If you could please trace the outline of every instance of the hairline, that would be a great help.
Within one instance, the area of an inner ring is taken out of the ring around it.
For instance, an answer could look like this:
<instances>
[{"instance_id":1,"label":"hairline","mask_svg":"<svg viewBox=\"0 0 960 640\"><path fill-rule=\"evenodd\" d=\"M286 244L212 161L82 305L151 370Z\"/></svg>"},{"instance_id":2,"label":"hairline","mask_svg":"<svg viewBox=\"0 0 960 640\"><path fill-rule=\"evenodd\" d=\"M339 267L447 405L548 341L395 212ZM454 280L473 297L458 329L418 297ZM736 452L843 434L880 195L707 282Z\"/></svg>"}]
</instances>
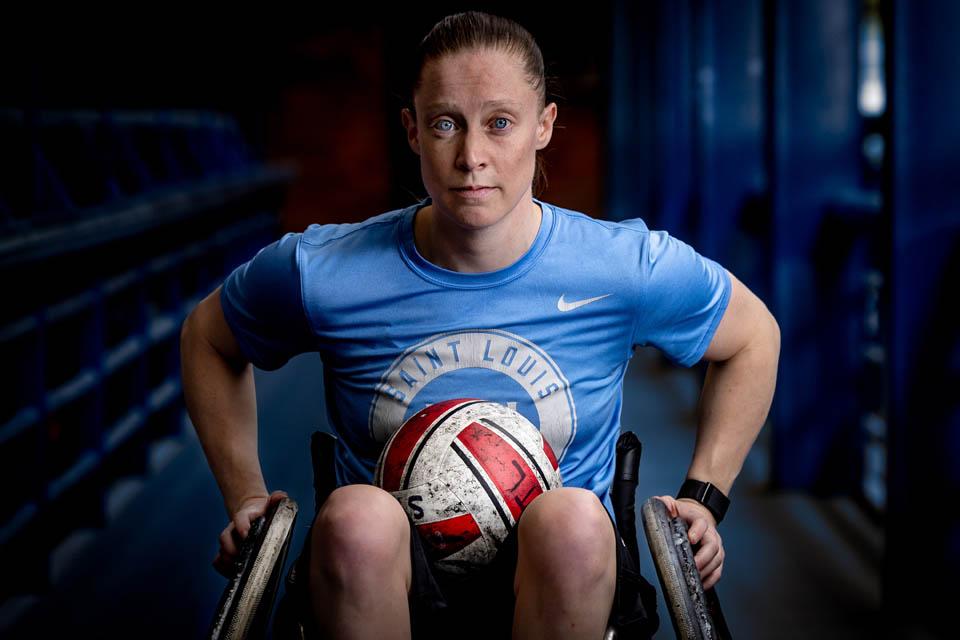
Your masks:
<instances>
[{"instance_id":1,"label":"hairline","mask_svg":"<svg viewBox=\"0 0 960 640\"><path fill-rule=\"evenodd\" d=\"M537 110L540 111L547 106L548 102L546 92L546 76L539 78L534 77L534 81L541 80L541 86L537 89L531 79L534 75L527 71L525 51L518 44L495 42L493 43L474 43L455 50L450 50L437 55L426 57L422 60L410 97L412 102L419 89L424 70L428 64L444 57L476 53L484 51L493 51L505 53L514 57L527 83L537 95ZM415 109L415 104L411 103L411 107Z\"/></svg>"}]
</instances>

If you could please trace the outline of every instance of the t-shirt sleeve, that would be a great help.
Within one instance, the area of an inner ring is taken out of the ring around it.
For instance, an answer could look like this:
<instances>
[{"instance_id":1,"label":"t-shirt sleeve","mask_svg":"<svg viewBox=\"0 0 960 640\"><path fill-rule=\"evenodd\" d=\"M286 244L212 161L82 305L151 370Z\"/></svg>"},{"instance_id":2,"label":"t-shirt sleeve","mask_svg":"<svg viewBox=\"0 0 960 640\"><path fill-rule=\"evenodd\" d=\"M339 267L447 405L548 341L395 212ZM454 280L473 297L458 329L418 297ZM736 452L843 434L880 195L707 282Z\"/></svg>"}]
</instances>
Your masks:
<instances>
[{"instance_id":1,"label":"t-shirt sleeve","mask_svg":"<svg viewBox=\"0 0 960 640\"><path fill-rule=\"evenodd\" d=\"M252 259L236 268L225 280L221 292L221 304L225 318L245 356L258 368L272 370L279 368L295 355L315 350L315 339L304 310L298 255L301 234L288 233L275 242L261 249Z\"/></svg>"},{"instance_id":2,"label":"t-shirt sleeve","mask_svg":"<svg viewBox=\"0 0 960 640\"><path fill-rule=\"evenodd\" d=\"M663 231L649 231L645 236L643 247L640 253L638 307L633 339L635 345L656 347L678 364L688 367L698 362L706 350L727 307L732 286L728 272L718 263L699 254L689 245Z\"/></svg>"}]
</instances>

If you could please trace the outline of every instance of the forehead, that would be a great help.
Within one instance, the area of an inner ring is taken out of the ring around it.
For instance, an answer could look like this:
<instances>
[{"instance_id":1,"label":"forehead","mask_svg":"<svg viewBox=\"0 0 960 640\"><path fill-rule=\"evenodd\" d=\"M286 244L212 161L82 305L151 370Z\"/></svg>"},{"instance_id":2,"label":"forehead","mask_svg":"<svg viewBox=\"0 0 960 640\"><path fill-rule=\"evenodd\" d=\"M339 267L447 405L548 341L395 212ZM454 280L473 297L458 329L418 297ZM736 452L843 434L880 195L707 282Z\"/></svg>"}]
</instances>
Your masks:
<instances>
[{"instance_id":1,"label":"forehead","mask_svg":"<svg viewBox=\"0 0 960 640\"><path fill-rule=\"evenodd\" d=\"M518 108L526 108L536 104L538 96L530 83L522 66L522 60L518 55L493 49L478 49L449 54L429 62L424 66L415 98L418 110L429 110L435 107L457 105L465 109L499 106L509 106L502 103L509 103Z\"/></svg>"}]
</instances>

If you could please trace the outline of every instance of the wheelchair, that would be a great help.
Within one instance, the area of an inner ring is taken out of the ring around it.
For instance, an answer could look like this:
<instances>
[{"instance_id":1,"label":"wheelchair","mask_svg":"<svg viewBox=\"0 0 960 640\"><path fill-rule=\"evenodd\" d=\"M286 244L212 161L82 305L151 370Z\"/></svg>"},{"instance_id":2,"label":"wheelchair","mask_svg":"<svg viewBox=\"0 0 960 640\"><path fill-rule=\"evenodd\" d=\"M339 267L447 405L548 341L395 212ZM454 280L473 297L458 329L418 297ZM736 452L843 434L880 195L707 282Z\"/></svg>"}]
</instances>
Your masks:
<instances>
[{"instance_id":1,"label":"wheelchair","mask_svg":"<svg viewBox=\"0 0 960 640\"><path fill-rule=\"evenodd\" d=\"M257 519L240 552L236 574L225 590L208 636L210 640L264 638L273 612L272 636L276 640L309 640L314 636L306 583L309 573L305 551L310 543L309 538L284 579L286 590L274 613L273 607L297 512L296 504L288 499L275 505L264 517ZM680 566L674 547L691 559L694 551L686 540L685 527L679 519L670 519L659 500L651 498L644 505L644 522L651 549L662 549L660 556L673 555L668 561L677 567L673 575L667 575L673 567L660 568L658 553L654 554L658 575L670 608L671 619L679 638L730 638L713 589L704 596L703 589L691 591L695 596L692 601L684 584L700 583L695 566ZM624 430L617 439L615 472L611 488L611 496L617 528L636 567L640 567L636 523L636 500L641 444L634 432ZM311 435L311 454L315 493L313 521L327 498L336 487L334 453L337 437L329 432L317 431ZM603 640L631 640L638 637L649 637L659 624L657 612L648 610L645 624L629 630L609 626ZM660 539L654 540L651 532L658 527L665 533L656 534Z\"/></svg>"}]
</instances>

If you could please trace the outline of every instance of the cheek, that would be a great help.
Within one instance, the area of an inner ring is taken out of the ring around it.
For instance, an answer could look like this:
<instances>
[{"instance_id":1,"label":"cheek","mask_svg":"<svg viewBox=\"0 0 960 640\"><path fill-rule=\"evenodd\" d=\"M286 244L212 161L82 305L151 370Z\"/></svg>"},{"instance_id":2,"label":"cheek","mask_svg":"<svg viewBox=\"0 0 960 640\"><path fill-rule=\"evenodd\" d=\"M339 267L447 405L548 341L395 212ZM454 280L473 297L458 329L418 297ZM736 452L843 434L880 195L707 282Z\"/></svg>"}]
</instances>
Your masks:
<instances>
[{"instance_id":1,"label":"cheek","mask_svg":"<svg viewBox=\"0 0 960 640\"><path fill-rule=\"evenodd\" d=\"M524 162L531 161L535 158L537 151L537 142L535 132L532 132L522 140L517 140L517 155L522 157Z\"/></svg>"},{"instance_id":2,"label":"cheek","mask_svg":"<svg viewBox=\"0 0 960 640\"><path fill-rule=\"evenodd\" d=\"M421 152L419 160L422 174L425 179L436 174L436 168L438 165L438 159L436 155L435 150L428 148L421 147Z\"/></svg>"},{"instance_id":3,"label":"cheek","mask_svg":"<svg viewBox=\"0 0 960 640\"><path fill-rule=\"evenodd\" d=\"M426 167L439 168L450 161L450 154L449 145L438 144L437 140L431 140L425 144L421 143L421 166Z\"/></svg>"},{"instance_id":4,"label":"cheek","mask_svg":"<svg viewBox=\"0 0 960 640\"><path fill-rule=\"evenodd\" d=\"M518 141L512 144L508 156L511 160L512 166L512 172L518 180L525 180L527 172L532 175L535 166L536 158L536 148L532 140Z\"/></svg>"},{"instance_id":5,"label":"cheek","mask_svg":"<svg viewBox=\"0 0 960 640\"><path fill-rule=\"evenodd\" d=\"M423 161L421 167L422 179L426 187L441 187L450 181L453 170L449 163L444 161L444 157L433 155Z\"/></svg>"}]
</instances>

